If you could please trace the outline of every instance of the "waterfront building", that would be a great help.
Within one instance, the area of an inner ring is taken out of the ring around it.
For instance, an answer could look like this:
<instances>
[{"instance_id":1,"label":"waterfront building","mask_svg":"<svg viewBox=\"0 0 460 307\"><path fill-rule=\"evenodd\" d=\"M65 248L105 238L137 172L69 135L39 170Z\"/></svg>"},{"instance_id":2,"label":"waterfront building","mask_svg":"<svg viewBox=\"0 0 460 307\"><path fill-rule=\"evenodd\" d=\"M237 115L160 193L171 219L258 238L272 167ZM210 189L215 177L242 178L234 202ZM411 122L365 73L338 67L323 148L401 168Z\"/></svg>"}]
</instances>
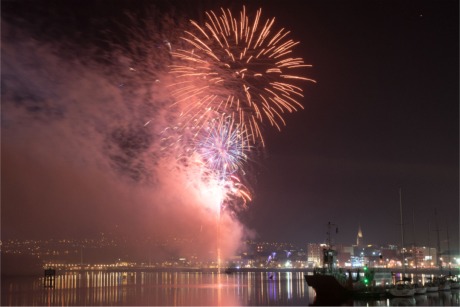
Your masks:
<instances>
[{"instance_id":1,"label":"waterfront building","mask_svg":"<svg viewBox=\"0 0 460 307\"><path fill-rule=\"evenodd\" d=\"M351 259L353 255L353 246L351 246L339 245L337 248L337 265L340 267L347 267L351 266L350 258Z\"/></svg>"},{"instance_id":2,"label":"waterfront building","mask_svg":"<svg viewBox=\"0 0 460 307\"><path fill-rule=\"evenodd\" d=\"M431 247L427 247L423 246L425 247L416 247L417 263L419 267L437 267L438 265L437 261L438 257L437 256L437 252L436 248Z\"/></svg>"},{"instance_id":3,"label":"waterfront building","mask_svg":"<svg viewBox=\"0 0 460 307\"><path fill-rule=\"evenodd\" d=\"M309 267L321 267L323 263L322 258L323 253L323 249L326 248L326 244L311 243L307 243L307 263Z\"/></svg>"}]
</instances>

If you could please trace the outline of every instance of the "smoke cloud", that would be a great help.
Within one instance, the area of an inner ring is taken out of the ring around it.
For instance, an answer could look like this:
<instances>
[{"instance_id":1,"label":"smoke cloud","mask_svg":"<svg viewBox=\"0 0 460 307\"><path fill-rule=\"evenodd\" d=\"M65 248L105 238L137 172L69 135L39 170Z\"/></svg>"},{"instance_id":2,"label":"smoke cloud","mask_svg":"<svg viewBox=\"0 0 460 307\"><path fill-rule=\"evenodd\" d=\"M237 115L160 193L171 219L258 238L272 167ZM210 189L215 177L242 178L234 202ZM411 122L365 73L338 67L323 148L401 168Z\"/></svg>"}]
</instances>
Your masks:
<instances>
[{"instance_id":1,"label":"smoke cloud","mask_svg":"<svg viewBox=\"0 0 460 307\"><path fill-rule=\"evenodd\" d=\"M132 252L141 254L153 248L144 243L151 241L157 255L188 256L215 258L218 243L224 256L234 254L245 233L244 227L235 217L225 213L219 216L190 182L174 155L167 154L161 147L162 131L170 125L175 116L168 87L170 76L167 71L168 51L174 38L165 38L164 34L173 35L177 28L171 27L149 40L148 35L131 36L131 41L113 48L81 51L82 46L74 41L55 42L41 39L2 20L2 239L15 238L79 238L95 236L101 233L110 234L131 242ZM177 244L165 244L161 247L153 242L170 242L176 240ZM154 33L153 29L143 30L145 34Z\"/></svg>"}]
</instances>

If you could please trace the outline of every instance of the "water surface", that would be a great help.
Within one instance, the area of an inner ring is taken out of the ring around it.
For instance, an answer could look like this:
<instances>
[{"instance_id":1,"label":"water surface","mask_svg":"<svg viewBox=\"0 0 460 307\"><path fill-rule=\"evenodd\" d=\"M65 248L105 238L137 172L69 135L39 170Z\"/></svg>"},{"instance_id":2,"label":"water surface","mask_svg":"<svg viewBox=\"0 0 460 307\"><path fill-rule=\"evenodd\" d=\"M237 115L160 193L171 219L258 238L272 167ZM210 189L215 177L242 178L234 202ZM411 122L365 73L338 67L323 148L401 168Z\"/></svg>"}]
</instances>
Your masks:
<instances>
[{"instance_id":1,"label":"water surface","mask_svg":"<svg viewBox=\"0 0 460 307\"><path fill-rule=\"evenodd\" d=\"M2 295L1 302L3 306L33 305L38 306L81 306L85 305L96 306L211 306L266 306L270 305L293 306L304 306L316 304L314 290L306 284L303 272L241 272L230 274L220 274L208 272L101 272L76 272L61 274L56 276L54 289L44 288L43 277L26 277L2 278ZM370 306L460 306L459 290L422 295L407 299L355 300L342 302L343 305Z\"/></svg>"}]
</instances>

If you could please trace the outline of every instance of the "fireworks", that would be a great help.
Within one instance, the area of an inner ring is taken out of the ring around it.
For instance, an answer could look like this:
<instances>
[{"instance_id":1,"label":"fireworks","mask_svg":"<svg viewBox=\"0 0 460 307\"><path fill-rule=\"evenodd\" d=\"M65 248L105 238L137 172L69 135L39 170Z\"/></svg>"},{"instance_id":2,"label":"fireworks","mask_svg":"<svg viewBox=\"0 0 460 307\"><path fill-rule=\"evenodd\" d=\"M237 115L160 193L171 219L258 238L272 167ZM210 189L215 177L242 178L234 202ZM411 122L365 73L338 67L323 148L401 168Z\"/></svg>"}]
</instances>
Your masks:
<instances>
[{"instance_id":1,"label":"fireworks","mask_svg":"<svg viewBox=\"0 0 460 307\"><path fill-rule=\"evenodd\" d=\"M222 118L211 126L204 129L204 137L198 141L196 147L202 158L207 168L211 170L214 177L219 178L219 183L224 189L226 202L221 203L222 210L237 200L243 200L243 207L251 198L248 190L238 177L238 173L244 173L243 165L248 159L248 154L251 148L247 139L250 135L243 133L238 124L235 124L231 117L227 116Z\"/></svg>"},{"instance_id":2,"label":"fireworks","mask_svg":"<svg viewBox=\"0 0 460 307\"><path fill-rule=\"evenodd\" d=\"M261 8L257 11L254 21L250 22L244 6L237 19L229 10L221 9L220 16L212 11L206 13L207 20L203 27L191 20L193 31L186 31L182 38L186 48L171 52L179 63L171 66L171 71L178 77L172 93L176 99L176 104L183 105L182 118L185 126L201 129L208 121L227 113L239 127L241 133L250 135L253 144L259 140L264 143L260 124L267 122L279 129L286 123L282 115L286 112L293 112L304 106L297 100L303 97L302 90L295 82L300 81L316 81L296 74L300 68L312 66L304 63L303 58L291 57L292 49L300 43L287 38L290 32L283 29L274 31L275 18L261 22Z\"/></svg>"},{"instance_id":3,"label":"fireworks","mask_svg":"<svg viewBox=\"0 0 460 307\"><path fill-rule=\"evenodd\" d=\"M163 140L165 150L170 147L177 155L181 172L185 174L189 183L202 197L210 208L216 208L218 213L227 208L237 212L237 208L246 206L247 202L251 200L250 192L240 178L245 175L244 164L248 161L250 152L252 148L249 144L247 133L242 133L237 124L228 116L223 116L217 120L208 123L196 133L191 134L178 128L168 128L163 131Z\"/></svg>"},{"instance_id":4,"label":"fireworks","mask_svg":"<svg viewBox=\"0 0 460 307\"><path fill-rule=\"evenodd\" d=\"M170 67L170 71L175 77L175 81L170 86L172 95L175 100L171 107L178 112L176 125L163 134L167 145L176 149L192 183L206 195L206 201L212 198L219 211L228 207L235 209L235 203L246 203L252 199L249 190L241 179L245 176L244 166L248 162L250 153L259 145L265 146L261 128L267 123L279 130L285 124L284 114L304 108L300 102L303 96L303 91L299 83L312 80L301 75L302 69L312 65L305 64L302 58L293 56L293 48L300 43L289 38L290 32L284 29L275 29L275 18L262 20L262 9L257 10L252 22L243 7L242 11L235 17L230 10L221 9L219 13L212 11L206 12L206 19L203 25L190 20L191 28L183 33L182 44L170 47L173 63Z\"/></svg>"},{"instance_id":5,"label":"fireworks","mask_svg":"<svg viewBox=\"0 0 460 307\"><path fill-rule=\"evenodd\" d=\"M219 177L226 177L243 168L243 162L246 162L248 158L248 153L251 148L247 140L248 135L241 130L238 125L234 123L233 119L228 116L215 123L212 126L205 129L204 136L197 141L196 147L206 162L206 166L219 172Z\"/></svg>"}]
</instances>

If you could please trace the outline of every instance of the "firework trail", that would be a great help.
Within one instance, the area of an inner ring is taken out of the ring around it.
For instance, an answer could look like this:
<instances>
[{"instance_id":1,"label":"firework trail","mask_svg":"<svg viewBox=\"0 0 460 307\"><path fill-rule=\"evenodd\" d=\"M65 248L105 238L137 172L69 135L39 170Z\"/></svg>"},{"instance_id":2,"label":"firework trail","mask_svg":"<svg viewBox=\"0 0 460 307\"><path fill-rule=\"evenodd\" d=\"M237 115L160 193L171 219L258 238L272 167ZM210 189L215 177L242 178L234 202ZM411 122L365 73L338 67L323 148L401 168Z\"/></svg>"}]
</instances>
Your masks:
<instances>
[{"instance_id":1,"label":"firework trail","mask_svg":"<svg viewBox=\"0 0 460 307\"><path fill-rule=\"evenodd\" d=\"M185 31L183 38L185 48L172 51L173 56L179 62L171 67L171 71L177 78L172 93L176 99L176 104L182 105L182 126L197 130L201 129L206 123L223 114L229 114L240 127L242 133L247 133L254 144L259 140L264 147L261 124L268 122L279 130L285 123L283 113L296 111L304 106L297 100L303 97L303 90L297 85L297 81L315 81L297 74L298 69L312 66L304 63L302 58L291 56L292 49L300 43L288 38L289 31L282 29L274 31L275 18L267 19L264 23L261 19L261 8L257 12L254 20L250 22L244 6L237 19L230 10L221 8L220 16L213 11L206 12L207 20L203 27L191 20L193 31Z\"/></svg>"}]
</instances>

